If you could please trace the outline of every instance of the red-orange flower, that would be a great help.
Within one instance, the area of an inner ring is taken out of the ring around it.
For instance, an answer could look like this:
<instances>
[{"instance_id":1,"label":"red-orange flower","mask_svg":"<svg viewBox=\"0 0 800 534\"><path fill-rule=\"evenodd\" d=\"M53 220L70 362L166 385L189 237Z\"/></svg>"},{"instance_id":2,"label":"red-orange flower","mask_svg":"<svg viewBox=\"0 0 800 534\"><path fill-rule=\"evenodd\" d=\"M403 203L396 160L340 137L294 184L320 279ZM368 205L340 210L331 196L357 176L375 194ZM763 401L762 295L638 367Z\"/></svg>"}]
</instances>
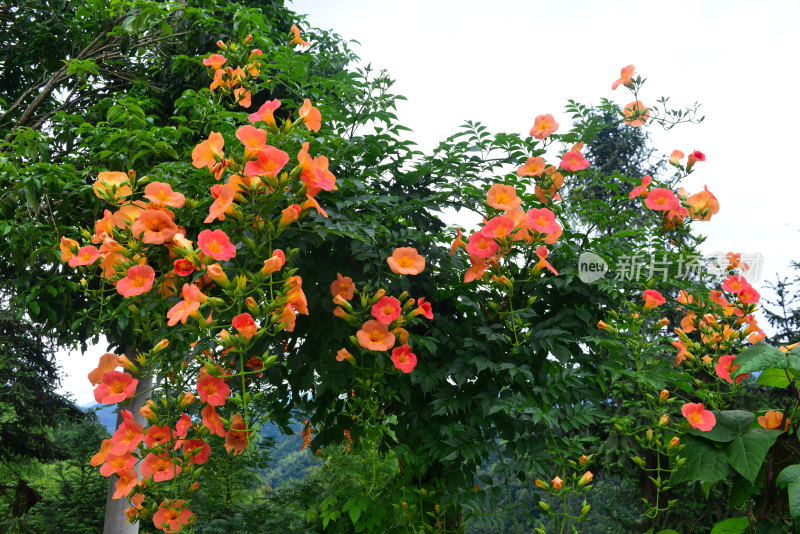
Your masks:
<instances>
[{"instance_id":1,"label":"red-orange flower","mask_svg":"<svg viewBox=\"0 0 800 534\"><path fill-rule=\"evenodd\" d=\"M305 99L303 105L299 108L298 113L308 130L318 132L321 126L321 114L319 110L311 104L310 99Z\"/></svg>"},{"instance_id":2,"label":"red-orange flower","mask_svg":"<svg viewBox=\"0 0 800 534\"><path fill-rule=\"evenodd\" d=\"M716 425L716 418L712 412L704 409L702 403L686 403L681 408L682 414L688 419L691 426L702 431L709 431Z\"/></svg>"},{"instance_id":3,"label":"red-orange flower","mask_svg":"<svg viewBox=\"0 0 800 534\"><path fill-rule=\"evenodd\" d=\"M102 382L94 389L94 396L96 401L101 404L117 403L132 397L135 393L136 388L138 383L138 379L134 379L130 374L113 370L109 370L103 376Z\"/></svg>"},{"instance_id":4,"label":"red-orange flower","mask_svg":"<svg viewBox=\"0 0 800 534\"><path fill-rule=\"evenodd\" d=\"M417 358L415 354L411 352L410 346L406 344L399 347L394 348L391 355L391 359L396 368L400 370L404 373L408 373L412 372L417 363Z\"/></svg>"},{"instance_id":5,"label":"red-orange flower","mask_svg":"<svg viewBox=\"0 0 800 534\"><path fill-rule=\"evenodd\" d=\"M487 204L493 208L508 211L519 207L521 203L521 199L517 195L515 188L513 186L501 184L494 184L487 193Z\"/></svg>"},{"instance_id":6,"label":"red-orange flower","mask_svg":"<svg viewBox=\"0 0 800 534\"><path fill-rule=\"evenodd\" d=\"M134 469L125 469L117 472L118 479L115 486L115 491L111 499L118 499L129 494L138 483L138 475Z\"/></svg>"},{"instance_id":7,"label":"red-orange flower","mask_svg":"<svg viewBox=\"0 0 800 534\"><path fill-rule=\"evenodd\" d=\"M760 299L760 295L756 289L752 285L748 285L740 290L737 296L740 301L745 304L752 304L757 303Z\"/></svg>"},{"instance_id":8,"label":"red-orange flower","mask_svg":"<svg viewBox=\"0 0 800 534\"><path fill-rule=\"evenodd\" d=\"M526 163L517 169L517 175L521 177L530 176L541 176L546 168L546 163L543 157L531 157L527 159Z\"/></svg>"},{"instance_id":9,"label":"red-orange flower","mask_svg":"<svg viewBox=\"0 0 800 534\"><path fill-rule=\"evenodd\" d=\"M101 466L100 471L101 476L107 477L113 474L126 470L134 469L137 458L128 453L121 455L115 455L108 452L108 449L103 459L105 463ZM110 440L103 440L108 441L110 447Z\"/></svg>"},{"instance_id":10,"label":"red-orange flower","mask_svg":"<svg viewBox=\"0 0 800 534\"><path fill-rule=\"evenodd\" d=\"M649 110L640 100L627 104L623 110L624 116L624 122L629 125L635 127L643 126L650 117Z\"/></svg>"},{"instance_id":11,"label":"red-orange flower","mask_svg":"<svg viewBox=\"0 0 800 534\"><path fill-rule=\"evenodd\" d=\"M432 308L431 304L423 297L418 299L417 304L418 307L414 310L408 315L409 319L418 315L422 315L428 319L433 319L433 315Z\"/></svg>"},{"instance_id":12,"label":"red-orange flower","mask_svg":"<svg viewBox=\"0 0 800 534\"><path fill-rule=\"evenodd\" d=\"M560 227L555 220L555 214L550 210L546 208L537 209L536 207L528 211L527 216L526 216L529 227L537 232L547 234L556 232Z\"/></svg>"},{"instance_id":13,"label":"red-orange flower","mask_svg":"<svg viewBox=\"0 0 800 534\"><path fill-rule=\"evenodd\" d=\"M215 70L217 70L228 60L220 54L213 54L206 58L203 59L203 64L207 66L211 67Z\"/></svg>"},{"instance_id":14,"label":"red-orange flower","mask_svg":"<svg viewBox=\"0 0 800 534\"><path fill-rule=\"evenodd\" d=\"M248 161L245 166L245 176L261 176L276 177L283 168L289 159L289 154L271 145L267 145L256 153L257 160L252 161Z\"/></svg>"},{"instance_id":15,"label":"red-orange flower","mask_svg":"<svg viewBox=\"0 0 800 534\"><path fill-rule=\"evenodd\" d=\"M77 254L69 260L69 265L74 268L74 267L93 264L97 259L101 257L100 251L95 246L87 246L79 249Z\"/></svg>"},{"instance_id":16,"label":"red-orange flower","mask_svg":"<svg viewBox=\"0 0 800 534\"><path fill-rule=\"evenodd\" d=\"M156 482L161 482L171 480L181 472L182 468L172 461L168 455L157 455L153 453L148 453L140 465L140 471L144 479L152 479Z\"/></svg>"},{"instance_id":17,"label":"red-orange flower","mask_svg":"<svg viewBox=\"0 0 800 534\"><path fill-rule=\"evenodd\" d=\"M419 254L415 248L409 247L401 247L395 249L387 261L392 272L399 274L404 274L415 275L421 273L425 267L425 258Z\"/></svg>"},{"instance_id":18,"label":"red-orange flower","mask_svg":"<svg viewBox=\"0 0 800 534\"><path fill-rule=\"evenodd\" d=\"M620 84L628 86L632 85L632 78L635 73L635 68L633 64L623 67L621 70L620 78L612 83L612 90L616 90Z\"/></svg>"},{"instance_id":19,"label":"red-orange flower","mask_svg":"<svg viewBox=\"0 0 800 534\"><path fill-rule=\"evenodd\" d=\"M120 455L134 451L143 438L143 430L141 426L134 421L132 413L128 410L121 410L120 414L123 418L123 422L117 429L111 439L113 445L109 453Z\"/></svg>"},{"instance_id":20,"label":"red-orange flower","mask_svg":"<svg viewBox=\"0 0 800 534\"><path fill-rule=\"evenodd\" d=\"M211 448L207 442L199 439L195 439L191 440L187 440L183 441L182 446L184 457L189 460L190 463L196 465L201 465L207 462L210 456Z\"/></svg>"},{"instance_id":21,"label":"red-orange flower","mask_svg":"<svg viewBox=\"0 0 800 534\"><path fill-rule=\"evenodd\" d=\"M560 167L568 171L578 171L586 169L590 163L579 151L571 150L564 154L560 163Z\"/></svg>"},{"instance_id":22,"label":"red-orange flower","mask_svg":"<svg viewBox=\"0 0 800 534\"><path fill-rule=\"evenodd\" d=\"M301 212L301 207L297 204L293 204L281 211L281 218L279 224L280 227L286 226L295 221L299 219Z\"/></svg>"},{"instance_id":23,"label":"red-orange flower","mask_svg":"<svg viewBox=\"0 0 800 534\"><path fill-rule=\"evenodd\" d=\"M224 139L220 133L211 131L208 139L200 143L194 148L192 153L193 165L197 168L206 167L210 169L214 167L217 163L218 159L221 160L224 156L223 148L224 144Z\"/></svg>"},{"instance_id":24,"label":"red-orange flower","mask_svg":"<svg viewBox=\"0 0 800 534\"><path fill-rule=\"evenodd\" d=\"M237 87L234 91L234 98L238 104L245 108L249 108L252 103L251 99L252 95L251 92L242 87Z\"/></svg>"},{"instance_id":25,"label":"red-orange flower","mask_svg":"<svg viewBox=\"0 0 800 534\"><path fill-rule=\"evenodd\" d=\"M339 273L337 273L337 280L331 283L330 290L333 297L340 296L348 301L352 299L354 295L354 291L355 287L353 281L350 277L344 277Z\"/></svg>"},{"instance_id":26,"label":"red-orange flower","mask_svg":"<svg viewBox=\"0 0 800 534\"><path fill-rule=\"evenodd\" d=\"M500 250L500 246L492 238L488 237L481 232L474 232L469 238L466 247L467 252L472 256L485 259L493 256Z\"/></svg>"},{"instance_id":27,"label":"red-orange flower","mask_svg":"<svg viewBox=\"0 0 800 534\"><path fill-rule=\"evenodd\" d=\"M115 354L109 353L105 353L100 357L98 367L91 371L88 375L89 380L93 386L99 384L102 380L105 374L109 371L115 370L120 365Z\"/></svg>"},{"instance_id":28,"label":"red-orange flower","mask_svg":"<svg viewBox=\"0 0 800 534\"><path fill-rule=\"evenodd\" d=\"M223 261L233 258L236 254L236 247L230 241L230 240L223 230L203 230L198 236L197 244L205 255L213 258L219 261Z\"/></svg>"},{"instance_id":29,"label":"red-orange flower","mask_svg":"<svg viewBox=\"0 0 800 534\"><path fill-rule=\"evenodd\" d=\"M457 236L451 245L450 250L451 257L459 247L465 247L466 243L462 239L463 236L460 228L457 228Z\"/></svg>"},{"instance_id":30,"label":"red-orange flower","mask_svg":"<svg viewBox=\"0 0 800 534\"><path fill-rule=\"evenodd\" d=\"M648 196L647 188L652 182L652 176L647 175L642 178L641 185L636 187L630 192L629 197L631 199L635 198L638 196Z\"/></svg>"},{"instance_id":31,"label":"red-orange flower","mask_svg":"<svg viewBox=\"0 0 800 534\"><path fill-rule=\"evenodd\" d=\"M237 413L232 416L229 430L225 436L225 447L228 452L233 451L233 454L241 454L246 447L249 441L249 434L241 414Z\"/></svg>"},{"instance_id":32,"label":"red-orange flower","mask_svg":"<svg viewBox=\"0 0 800 534\"><path fill-rule=\"evenodd\" d=\"M232 327L235 328L247 341L257 333L258 327L251 315L248 313L244 313L236 316L232 319Z\"/></svg>"},{"instance_id":33,"label":"red-orange flower","mask_svg":"<svg viewBox=\"0 0 800 534\"><path fill-rule=\"evenodd\" d=\"M250 158L254 156L262 149L266 146L267 136L267 132L249 125L245 125L237 129L236 134L237 139L239 139L245 147L245 158Z\"/></svg>"},{"instance_id":34,"label":"red-orange flower","mask_svg":"<svg viewBox=\"0 0 800 534\"><path fill-rule=\"evenodd\" d=\"M332 191L336 189L335 180L335 176L328 170L329 162L325 156L319 156L312 159L308 153L309 143L305 142L302 146L297 158L302 167L300 175L301 180L308 186L308 194L313 196L320 190Z\"/></svg>"},{"instance_id":35,"label":"red-orange flower","mask_svg":"<svg viewBox=\"0 0 800 534\"><path fill-rule=\"evenodd\" d=\"M77 241L62 236L60 240L61 260L63 262L67 262L72 259L75 255L75 251L80 247Z\"/></svg>"},{"instance_id":36,"label":"red-orange flower","mask_svg":"<svg viewBox=\"0 0 800 534\"><path fill-rule=\"evenodd\" d=\"M264 261L264 265L261 272L265 277L273 273L278 271L282 268L285 263L285 255L283 251L279 249L275 249L271 258Z\"/></svg>"},{"instance_id":37,"label":"red-orange flower","mask_svg":"<svg viewBox=\"0 0 800 534\"><path fill-rule=\"evenodd\" d=\"M258 110L257 112L249 115L248 120L254 124L259 121L263 121L272 126L276 125L273 113L280 107L281 103L279 100L275 99L274 100L265 102Z\"/></svg>"},{"instance_id":38,"label":"red-orange flower","mask_svg":"<svg viewBox=\"0 0 800 534\"><path fill-rule=\"evenodd\" d=\"M643 292L643 297L645 300L644 310L648 310L663 304L667 301L665 299L657 290L648 289Z\"/></svg>"},{"instance_id":39,"label":"red-orange flower","mask_svg":"<svg viewBox=\"0 0 800 534\"><path fill-rule=\"evenodd\" d=\"M389 296L383 296L378 302L374 304L371 310L371 315L379 322L383 324L388 325L399 317L401 312L401 306L400 302L397 298Z\"/></svg>"},{"instance_id":40,"label":"red-orange flower","mask_svg":"<svg viewBox=\"0 0 800 534\"><path fill-rule=\"evenodd\" d=\"M370 320L365 322L357 333L357 339L362 347L369 350L380 351L385 351L391 349L395 342L395 336L388 329L388 325L375 320Z\"/></svg>"},{"instance_id":41,"label":"red-orange flower","mask_svg":"<svg viewBox=\"0 0 800 534\"><path fill-rule=\"evenodd\" d=\"M689 214L694 219L706 221L719 211L719 203L716 197L706 188L702 191L690 196L686 199L689 206Z\"/></svg>"},{"instance_id":42,"label":"red-orange flower","mask_svg":"<svg viewBox=\"0 0 800 534\"><path fill-rule=\"evenodd\" d=\"M93 189L96 195L102 199L112 197L111 199L117 204L121 203L125 197L130 196L132 192L130 185L130 179L127 173L114 171L108 171L104 172L100 172L97 179L93 185ZM111 194L115 188L115 193Z\"/></svg>"},{"instance_id":43,"label":"red-orange flower","mask_svg":"<svg viewBox=\"0 0 800 534\"><path fill-rule=\"evenodd\" d=\"M179 229L167 212L161 209L148 209L139 213L138 217L131 227L131 230L134 236L141 239L143 243L154 244L162 244L170 241Z\"/></svg>"},{"instance_id":44,"label":"red-orange flower","mask_svg":"<svg viewBox=\"0 0 800 534\"><path fill-rule=\"evenodd\" d=\"M140 295L149 291L152 287L155 276L155 272L153 268L147 265L138 265L129 268L126 277L121 279L117 282L117 289L118 293L125 297L130 297Z\"/></svg>"},{"instance_id":45,"label":"red-orange flower","mask_svg":"<svg viewBox=\"0 0 800 534\"><path fill-rule=\"evenodd\" d=\"M558 129L559 125L555 120L552 114L542 114L535 117L534 125L530 131L530 135L537 139L543 140Z\"/></svg>"},{"instance_id":46,"label":"red-orange flower","mask_svg":"<svg viewBox=\"0 0 800 534\"><path fill-rule=\"evenodd\" d=\"M185 196L179 192L174 192L169 184L160 182L151 182L145 187L144 194L145 198L156 204L161 205L170 206L178 208L182 207L185 203Z\"/></svg>"},{"instance_id":47,"label":"red-orange flower","mask_svg":"<svg viewBox=\"0 0 800 534\"><path fill-rule=\"evenodd\" d=\"M232 205L235 197L235 190L233 186L226 184L217 184L211 187L212 195L216 198L209 209L209 215L204 219L204 223L210 223L217 219L223 221L226 217L226 213L230 213L234 210Z\"/></svg>"},{"instance_id":48,"label":"red-orange flower","mask_svg":"<svg viewBox=\"0 0 800 534\"><path fill-rule=\"evenodd\" d=\"M153 516L153 522L155 527L167 533L177 533L185 526L191 523L194 519L194 514L186 506L185 500L181 499L175 500L166 500L162 502L159 508Z\"/></svg>"},{"instance_id":49,"label":"red-orange flower","mask_svg":"<svg viewBox=\"0 0 800 534\"><path fill-rule=\"evenodd\" d=\"M213 405L209 404L201 410L202 424L209 430L212 435L215 434L221 436L225 435L224 425L219 415L217 414Z\"/></svg>"},{"instance_id":50,"label":"red-orange flower","mask_svg":"<svg viewBox=\"0 0 800 534\"><path fill-rule=\"evenodd\" d=\"M293 38L291 40L289 44L292 45L300 45L306 47L310 45L310 42L303 40L300 34L300 30L296 25L292 25L291 30L293 34Z\"/></svg>"},{"instance_id":51,"label":"red-orange flower","mask_svg":"<svg viewBox=\"0 0 800 534\"><path fill-rule=\"evenodd\" d=\"M148 428L147 432L144 436L145 445L150 448L163 444L170 440L171 436L170 426L166 425L160 426L153 425Z\"/></svg>"},{"instance_id":52,"label":"red-orange flower","mask_svg":"<svg viewBox=\"0 0 800 534\"><path fill-rule=\"evenodd\" d=\"M493 218L488 221L481 230L480 233L489 238L498 239L508 236L515 229L515 223L514 219L508 216L499 216Z\"/></svg>"},{"instance_id":53,"label":"red-orange flower","mask_svg":"<svg viewBox=\"0 0 800 534\"><path fill-rule=\"evenodd\" d=\"M719 358L718 363L715 367L715 371L718 377L732 384L733 380L729 374L740 366L733 364L736 355L724 355ZM744 373L736 376L736 383L740 383L744 379L749 376L749 373Z\"/></svg>"},{"instance_id":54,"label":"red-orange flower","mask_svg":"<svg viewBox=\"0 0 800 534\"><path fill-rule=\"evenodd\" d=\"M680 202L672 190L665 188L657 188L650 191L645 199L645 204L650 210L667 211L676 209L680 207Z\"/></svg>"},{"instance_id":55,"label":"red-orange flower","mask_svg":"<svg viewBox=\"0 0 800 534\"><path fill-rule=\"evenodd\" d=\"M182 291L183 300L174 305L167 313L168 322L168 326L174 326L179 321L184 325L187 319L198 311L202 302L206 300L205 296L197 286L192 284L184 284Z\"/></svg>"},{"instance_id":56,"label":"red-orange flower","mask_svg":"<svg viewBox=\"0 0 800 534\"><path fill-rule=\"evenodd\" d=\"M769 429L777 429L781 428L781 422L785 421L783 428L784 431L788 431L791 421L788 417L784 419L783 412L770 410L765 413L764 415L757 418L758 423L762 428Z\"/></svg>"},{"instance_id":57,"label":"red-orange flower","mask_svg":"<svg viewBox=\"0 0 800 534\"><path fill-rule=\"evenodd\" d=\"M230 393L230 387L227 385L222 377L215 377L207 373L199 377L197 385L198 396L201 402L206 403L212 406L223 406Z\"/></svg>"},{"instance_id":58,"label":"red-orange flower","mask_svg":"<svg viewBox=\"0 0 800 534\"><path fill-rule=\"evenodd\" d=\"M538 263L534 266L534 270L538 272L539 271L544 268L548 269L551 273L557 276L559 274L547 260L548 255L548 251L545 246L541 246L536 249L536 254L539 259Z\"/></svg>"}]
</instances>

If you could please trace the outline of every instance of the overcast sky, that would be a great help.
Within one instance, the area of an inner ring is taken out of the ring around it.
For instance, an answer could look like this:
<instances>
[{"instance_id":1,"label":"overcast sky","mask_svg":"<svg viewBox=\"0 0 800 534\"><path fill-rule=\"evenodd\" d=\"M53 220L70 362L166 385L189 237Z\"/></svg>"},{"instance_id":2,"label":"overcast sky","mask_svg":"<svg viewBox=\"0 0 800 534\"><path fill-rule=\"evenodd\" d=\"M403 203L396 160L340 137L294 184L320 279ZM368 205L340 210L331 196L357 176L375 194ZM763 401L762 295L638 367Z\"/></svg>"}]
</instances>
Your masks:
<instances>
[{"instance_id":1,"label":"overcast sky","mask_svg":"<svg viewBox=\"0 0 800 534\"><path fill-rule=\"evenodd\" d=\"M720 201L720 213L696 228L709 237L704 251L759 253L763 255L762 281L755 285L763 293L764 280L774 280L776 271L787 275L790 259L800 260L800 183L795 159L800 146L800 108L797 103L800 1L681 1L659 2L625 1L456 1L296 0L292 9L307 16L307 25L336 31L346 39L360 41L352 46L362 60L387 71L397 81L393 90L409 99L398 107L398 121L414 130L410 137L427 151L456 130L466 119L483 122L493 131L528 133L537 114L552 113L565 132L570 120L563 110L568 98L592 105L606 97L625 105L632 99L626 89L610 90L622 67L631 63L647 81L639 97L646 104L668 95L673 107L702 103L703 124L679 126L666 133L656 126L649 128L656 147L663 152L701 150L708 158L682 186L693 193L707 185ZM85 377L103 351L70 355L64 387L82 403L94 400Z\"/></svg>"}]
</instances>

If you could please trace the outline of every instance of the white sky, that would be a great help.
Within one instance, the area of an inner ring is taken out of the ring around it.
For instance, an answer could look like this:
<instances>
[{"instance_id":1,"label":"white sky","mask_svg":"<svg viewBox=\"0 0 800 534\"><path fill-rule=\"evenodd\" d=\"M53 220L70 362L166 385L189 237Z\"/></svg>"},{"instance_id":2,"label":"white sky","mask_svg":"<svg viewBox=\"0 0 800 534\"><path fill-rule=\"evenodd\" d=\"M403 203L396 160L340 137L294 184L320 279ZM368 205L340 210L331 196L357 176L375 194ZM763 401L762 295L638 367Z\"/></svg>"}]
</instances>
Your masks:
<instances>
[{"instance_id":1,"label":"white sky","mask_svg":"<svg viewBox=\"0 0 800 534\"><path fill-rule=\"evenodd\" d=\"M648 80L639 96L646 105L666 95L675 109L699 101L706 119L702 124L679 126L667 133L654 126L650 130L656 147L663 152L702 150L708 158L683 186L692 193L707 185L721 203L720 213L697 227L709 238L704 248L708 253L733 251L763 254L762 282L755 285L764 294L763 280L774 280L776 271L787 275L790 259L800 260L800 221L798 167L795 160L800 144L800 106L795 102L800 79L797 57L800 52L800 1L676 1L664 2L622 1L496 1L411 0L397 1L357 0L295 0L292 9L308 16L308 25L336 31L345 38L361 42L352 46L358 55L376 69L386 69L396 81L393 91L408 98L398 109L399 122L415 130L410 136L426 152L468 120L483 122L492 131L528 133L537 114L552 113L565 131L570 120L563 110L568 98L590 105L605 97L624 105L633 99L627 89L610 90L623 65L634 64L638 73ZM67 374L62 390L72 392L80 404L94 401L86 376L104 350L95 348L84 356L76 353L60 358Z\"/></svg>"}]
</instances>

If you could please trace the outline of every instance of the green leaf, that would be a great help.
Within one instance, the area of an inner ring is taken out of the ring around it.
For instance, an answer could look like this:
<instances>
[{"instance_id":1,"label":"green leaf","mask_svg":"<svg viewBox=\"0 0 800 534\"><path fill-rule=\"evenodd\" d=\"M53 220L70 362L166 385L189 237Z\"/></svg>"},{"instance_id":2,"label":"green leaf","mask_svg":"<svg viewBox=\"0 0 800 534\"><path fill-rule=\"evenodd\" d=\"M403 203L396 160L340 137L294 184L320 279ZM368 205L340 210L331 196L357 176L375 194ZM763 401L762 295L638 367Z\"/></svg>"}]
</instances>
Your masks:
<instances>
[{"instance_id":1,"label":"green leaf","mask_svg":"<svg viewBox=\"0 0 800 534\"><path fill-rule=\"evenodd\" d=\"M364 511L368 508L370 501L363 497L356 497L347 500L342 509L343 512L348 512L352 522L356 524Z\"/></svg>"},{"instance_id":2,"label":"green leaf","mask_svg":"<svg viewBox=\"0 0 800 534\"><path fill-rule=\"evenodd\" d=\"M738 518L730 518L715 524L711 530L711 534L740 534L749 530L750 524L748 518L744 517Z\"/></svg>"},{"instance_id":3,"label":"green leaf","mask_svg":"<svg viewBox=\"0 0 800 534\"><path fill-rule=\"evenodd\" d=\"M724 452L714 446L713 442L688 435L682 439L686 446L681 453L681 457L687 457L683 468L673 473L670 479L670 486L681 482L690 481L716 482L725 478L729 472L728 463Z\"/></svg>"},{"instance_id":4,"label":"green leaf","mask_svg":"<svg viewBox=\"0 0 800 534\"><path fill-rule=\"evenodd\" d=\"M756 382L757 384L765 386L781 388L785 388L789 385L790 380L787 376L787 371L791 377L792 376L797 377L798 373L796 371L781 369L767 369L761 373Z\"/></svg>"},{"instance_id":5,"label":"green leaf","mask_svg":"<svg viewBox=\"0 0 800 534\"><path fill-rule=\"evenodd\" d=\"M667 530L662 530L655 534L681 534L676 531L671 529L665 529ZM652 533L652 529L651 528L650 533Z\"/></svg>"},{"instance_id":6,"label":"green leaf","mask_svg":"<svg viewBox=\"0 0 800 534\"><path fill-rule=\"evenodd\" d=\"M714 412L716 423L714 427L708 431L703 431L696 429L691 429L690 434L718 442L726 443L732 441L746 432L750 427L755 417L752 412L736 410Z\"/></svg>"},{"instance_id":7,"label":"green leaf","mask_svg":"<svg viewBox=\"0 0 800 534\"><path fill-rule=\"evenodd\" d=\"M760 341L751 347L745 350L736 357L735 362L739 366L735 371L731 372L731 377L734 378L740 374L767 370L768 369L792 369L800 372L800 356L787 354L772 346L762 341Z\"/></svg>"},{"instance_id":8,"label":"green leaf","mask_svg":"<svg viewBox=\"0 0 800 534\"><path fill-rule=\"evenodd\" d=\"M796 521L800 518L800 465L795 464L787 467L781 471L776 481L779 486L784 487L788 487L789 505L792 518Z\"/></svg>"},{"instance_id":9,"label":"green leaf","mask_svg":"<svg viewBox=\"0 0 800 534\"><path fill-rule=\"evenodd\" d=\"M731 466L753 484L760 470L769 449L782 432L778 430L752 429L735 439L725 447L725 454Z\"/></svg>"}]
</instances>

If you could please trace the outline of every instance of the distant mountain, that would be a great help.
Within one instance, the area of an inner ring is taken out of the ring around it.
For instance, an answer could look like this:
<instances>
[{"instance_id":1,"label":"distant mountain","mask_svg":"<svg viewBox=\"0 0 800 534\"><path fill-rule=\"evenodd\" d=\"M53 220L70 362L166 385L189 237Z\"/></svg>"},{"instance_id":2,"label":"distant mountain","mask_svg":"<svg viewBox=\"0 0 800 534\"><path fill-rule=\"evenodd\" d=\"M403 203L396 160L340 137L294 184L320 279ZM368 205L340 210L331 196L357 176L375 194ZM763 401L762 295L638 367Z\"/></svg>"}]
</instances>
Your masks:
<instances>
[{"instance_id":1,"label":"distant mountain","mask_svg":"<svg viewBox=\"0 0 800 534\"><path fill-rule=\"evenodd\" d=\"M101 405L97 403L91 403L86 405L81 406L81 408L88 412L93 412L97 417L99 422L108 430L109 434L113 434L116 429L116 423L117 415L115 411L115 405Z\"/></svg>"}]
</instances>

